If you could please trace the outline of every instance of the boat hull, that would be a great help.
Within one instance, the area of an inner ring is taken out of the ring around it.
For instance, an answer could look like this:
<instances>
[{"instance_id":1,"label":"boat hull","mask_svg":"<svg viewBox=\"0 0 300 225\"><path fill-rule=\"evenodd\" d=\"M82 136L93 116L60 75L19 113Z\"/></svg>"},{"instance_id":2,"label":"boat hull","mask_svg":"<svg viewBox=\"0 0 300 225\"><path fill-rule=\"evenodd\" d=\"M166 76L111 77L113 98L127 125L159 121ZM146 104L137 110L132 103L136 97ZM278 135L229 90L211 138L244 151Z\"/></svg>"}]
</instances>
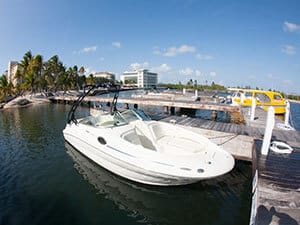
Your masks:
<instances>
[{"instance_id":1,"label":"boat hull","mask_svg":"<svg viewBox=\"0 0 300 225\"><path fill-rule=\"evenodd\" d=\"M87 143L83 143L83 141L80 143L73 137L65 135L65 141L69 144L75 149L100 166L117 175L130 180L141 183L160 186L183 185L194 183L203 179L201 178L186 178L178 176L174 176L166 174L159 173L152 171L146 170L123 162L106 154L103 153Z\"/></svg>"},{"instance_id":2,"label":"boat hull","mask_svg":"<svg viewBox=\"0 0 300 225\"><path fill-rule=\"evenodd\" d=\"M116 135L117 131L109 128L105 130L99 130L95 128L90 129L86 126L73 124L68 124L63 132L65 140L77 150L100 166L108 170L117 175L136 182L153 185L165 186L190 184L204 179L208 179L223 175L231 170L234 166L234 161L233 156L221 149L217 154L210 154L206 152L197 154L175 155L170 155L170 153L161 153L147 149L146 151L142 146L131 144L120 137L120 135ZM107 142L99 144L99 136L103 137ZM215 157L216 163L210 162L212 157ZM167 124L166 126L171 126Z\"/></svg>"}]
</instances>

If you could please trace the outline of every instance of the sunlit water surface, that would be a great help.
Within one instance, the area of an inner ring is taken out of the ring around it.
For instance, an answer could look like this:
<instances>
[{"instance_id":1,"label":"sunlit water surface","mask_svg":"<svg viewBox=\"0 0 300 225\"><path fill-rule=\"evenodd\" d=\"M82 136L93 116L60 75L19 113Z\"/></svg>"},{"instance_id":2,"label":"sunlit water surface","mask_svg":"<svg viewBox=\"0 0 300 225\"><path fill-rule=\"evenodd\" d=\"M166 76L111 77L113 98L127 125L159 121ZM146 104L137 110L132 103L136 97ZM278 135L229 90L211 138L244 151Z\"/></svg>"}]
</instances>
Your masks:
<instances>
[{"instance_id":1,"label":"sunlit water surface","mask_svg":"<svg viewBox=\"0 0 300 225\"><path fill-rule=\"evenodd\" d=\"M65 144L62 133L66 122L66 117L70 106L57 104L46 104L25 108L11 109L0 112L0 225L28 224L32 225L39 224L74 224L177 224L216 224L240 225L249 223L251 200L251 163L237 162L233 171L223 177L190 185L177 187L154 187L131 182L112 174L96 165L69 146ZM300 123L300 104L292 104L292 118L295 126L299 131ZM79 115L87 115L87 108L79 108Z\"/></svg>"}]
</instances>

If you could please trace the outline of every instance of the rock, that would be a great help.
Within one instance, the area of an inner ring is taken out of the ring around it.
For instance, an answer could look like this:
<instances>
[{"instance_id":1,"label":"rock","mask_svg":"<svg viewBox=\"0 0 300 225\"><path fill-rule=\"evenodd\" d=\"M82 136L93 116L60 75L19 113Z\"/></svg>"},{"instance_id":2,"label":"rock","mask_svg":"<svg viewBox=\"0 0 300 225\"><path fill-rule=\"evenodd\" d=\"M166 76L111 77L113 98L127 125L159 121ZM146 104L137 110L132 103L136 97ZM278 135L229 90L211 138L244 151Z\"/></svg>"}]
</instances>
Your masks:
<instances>
[{"instance_id":1,"label":"rock","mask_svg":"<svg viewBox=\"0 0 300 225\"><path fill-rule=\"evenodd\" d=\"M18 100L16 104L20 106L24 106L31 103L32 102L27 99L26 98Z\"/></svg>"}]
</instances>

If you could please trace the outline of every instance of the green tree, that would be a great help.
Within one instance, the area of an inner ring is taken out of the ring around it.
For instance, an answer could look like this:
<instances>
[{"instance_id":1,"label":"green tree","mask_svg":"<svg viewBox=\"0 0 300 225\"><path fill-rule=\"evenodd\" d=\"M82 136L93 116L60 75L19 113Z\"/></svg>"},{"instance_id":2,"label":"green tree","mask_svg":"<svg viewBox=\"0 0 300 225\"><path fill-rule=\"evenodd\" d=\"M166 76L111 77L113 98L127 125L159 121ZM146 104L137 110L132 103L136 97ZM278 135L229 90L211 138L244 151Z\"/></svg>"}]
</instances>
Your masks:
<instances>
[{"instance_id":1,"label":"green tree","mask_svg":"<svg viewBox=\"0 0 300 225\"><path fill-rule=\"evenodd\" d=\"M86 80L87 85L95 85L95 79L93 75L94 74L90 74L88 78Z\"/></svg>"},{"instance_id":2,"label":"green tree","mask_svg":"<svg viewBox=\"0 0 300 225\"><path fill-rule=\"evenodd\" d=\"M28 89L32 92L36 91L35 90L36 84L36 80L33 72L28 72L25 77L25 81L26 89Z\"/></svg>"},{"instance_id":3,"label":"green tree","mask_svg":"<svg viewBox=\"0 0 300 225\"><path fill-rule=\"evenodd\" d=\"M75 77L75 86L78 92L79 88L79 79L78 68L75 64L75 66L73 66L73 73Z\"/></svg>"},{"instance_id":4,"label":"green tree","mask_svg":"<svg viewBox=\"0 0 300 225\"><path fill-rule=\"evenodd\" d=\"M66 70L66 69L62 62L60 61L58 56L57 55L53 55L45 64L44 69L45 78L47 82L48 87L53 90L56 91L59 89L61 79L60 76L67 71Z\"/></svg>"},{"instance_id":5,"label":"green tree","mask_svg":"<svg viewBox=\"0 0 300 225\"><path fill-rule=\"evenodd\" d=\"M82 83L83 80L81 78L82 78L85 72L85 69L82 65L79 70L80 77L78 80L78 85L77 83L78 87L77 86L78 90L80 86L81 88L82 86L83 81Z\"/></svg>"},{"instance_id":6,"label":"green tree","mask_svg":"<svg viewBox=\"0 0 300 225\"><path fill-rule=\"evenodd\" d=\"M3 74L0 78L0 90L1 98L4 98L2 97L7 96L9 91L8 90L8 84L7 77L4 75Z\"/></svg>"}]
</instances>

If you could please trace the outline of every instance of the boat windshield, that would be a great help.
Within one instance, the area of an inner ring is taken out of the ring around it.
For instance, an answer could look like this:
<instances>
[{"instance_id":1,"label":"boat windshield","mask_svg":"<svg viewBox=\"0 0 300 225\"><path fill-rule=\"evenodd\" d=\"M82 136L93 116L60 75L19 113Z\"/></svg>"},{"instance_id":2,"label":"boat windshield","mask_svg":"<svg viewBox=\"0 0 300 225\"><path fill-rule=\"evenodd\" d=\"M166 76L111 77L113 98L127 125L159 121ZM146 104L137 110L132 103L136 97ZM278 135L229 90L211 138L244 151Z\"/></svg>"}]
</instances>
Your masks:
<instances>
[{"instance_id":1,"label":"boat windshield","mask_svg":"<svg viewBox=\"0 0 300 225\"><path fill-rule=\"evenodd\" d=\"M113 115L109 114L99 114L95 116L89 116L81 120L80 123L97 127L110 127L119 126L123 125L128 124L126 120L121 116L119 112L115 112Z\"/></svg>"},{"instance_id":2,"label":"boat windshield","mask_svg":"<svg viewBox=\"0 0 300 225\"><path fill-rule=\"evenodd\" d=\"M123 112L121 113L123 114L121 114L124 119L128 122L132 122L138 120L142 120L146 121L151 120L150 117L146 115L143 111L139 110L127 110Z\"/></svg>"}]
</instances>

